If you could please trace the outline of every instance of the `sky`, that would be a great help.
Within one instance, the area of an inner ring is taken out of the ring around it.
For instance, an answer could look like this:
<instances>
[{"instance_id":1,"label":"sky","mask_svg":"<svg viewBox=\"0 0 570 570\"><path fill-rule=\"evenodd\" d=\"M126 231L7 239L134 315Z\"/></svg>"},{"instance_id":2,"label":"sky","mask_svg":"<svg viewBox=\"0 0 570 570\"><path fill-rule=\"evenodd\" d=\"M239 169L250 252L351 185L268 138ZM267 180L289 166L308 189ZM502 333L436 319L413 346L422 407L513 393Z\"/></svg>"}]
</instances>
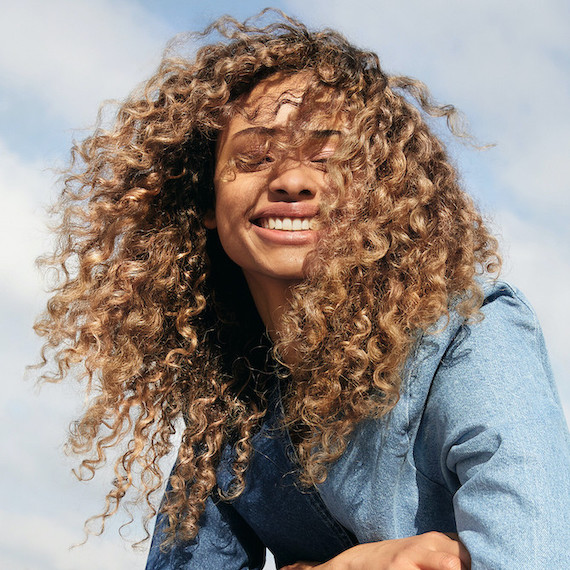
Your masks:
<instances>
[{"instance_id":1,"label":"sky","mask_svg":"<svg viewBox=\"0 0 570 570\"><path fill-rule=\"evenodd\" d=\"M46 299L45 286L34 266L34 259L51 247L44 209L57 194L57 170L66 164L72 139L84 138L93 124L101 101L124 98L135 86L153 73L168 39L182 31L199 30L225 12L241 19L257 13L266 4L250 0L203 3L196 0L20 0L16 2L0 1L0 179L1 208L0 351L4 367L0 417L2 427L0 445L0 567L13 570L144 569L145 549L135 553L117 534L121 519L112 523L102 537L91 537L84 546L68 549L83 540L82 521L101 510L104 493L112 476L107 470L90 483L78 483L70 472L77 462L63 454L63 444L69 423L78 416L83 402L81 388L72 383L36 389L33 375L24 368L37 360L40 345L30 328ZM570 3L560 0L454 0L386 0L284 0L272 4L315 28L332 27L344 33L353 43L377 52L386 71L413 76L426 82L439 102L455 104L469 121L470 131L480 143L496 145L482 152L450 140L450 151L462 174L463 181L499 236L505 261L504 277L521 289L535 307L544 331L566 416L570 418L570 354L566 342L570 310L568 284L570 280L570 142ZM127 538L141 538L140 528L133 524Z\"/></svg>"}]
</instances>

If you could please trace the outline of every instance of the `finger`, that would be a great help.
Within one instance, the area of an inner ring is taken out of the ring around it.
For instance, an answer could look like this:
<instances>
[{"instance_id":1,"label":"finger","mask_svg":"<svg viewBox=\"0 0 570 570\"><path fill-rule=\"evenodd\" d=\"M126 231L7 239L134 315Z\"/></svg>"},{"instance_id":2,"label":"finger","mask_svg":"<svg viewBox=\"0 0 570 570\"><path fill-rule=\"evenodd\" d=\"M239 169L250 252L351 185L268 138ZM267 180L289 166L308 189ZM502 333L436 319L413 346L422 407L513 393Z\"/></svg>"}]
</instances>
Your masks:
<instances>
[{"instance_id":1,"label":"finger","mask_svg":"<svg viewBox=\"0 0 570 570\"><path fill-rule=\"evenodd\" d=\"M443 533L454 541L459 547L458 554L465 569L469 570L471 565L471 560L470 555L467 549L460 540L457 533Z\"/></svg>"},{"instance_id":2,"label":"finger","mask_svg":"<svg viewBox=\"0 0 570 570\"><path fill-rule=\"evenodd\" d=\"M460 541L456 533L443 533L435 531L431 531L419 536L422 540L422 547L434 553L449 554L459 558L462 564L469 569L471 563L469 554L466 548Z\"/></svg>"},{"instance_id":3,"label":"finger","mask_svg":"<svg viewBox=\"0 0 570 570\"><path fill-rule=\"evenodd\" d=\"M428 551L422 553L421 559L417 560L418 567L422 570L463 570L464 566L460 557L449 552L444 552Z\"/></svg>"}]
</instances>

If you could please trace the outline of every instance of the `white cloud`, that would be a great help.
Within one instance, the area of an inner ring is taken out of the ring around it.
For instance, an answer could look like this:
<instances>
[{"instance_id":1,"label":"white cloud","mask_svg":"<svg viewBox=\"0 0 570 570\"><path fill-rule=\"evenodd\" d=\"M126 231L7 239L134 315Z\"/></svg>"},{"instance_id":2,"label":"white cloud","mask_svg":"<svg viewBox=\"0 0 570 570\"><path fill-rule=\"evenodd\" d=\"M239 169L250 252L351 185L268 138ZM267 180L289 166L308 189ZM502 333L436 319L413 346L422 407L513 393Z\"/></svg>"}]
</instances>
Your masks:
<instances>
[{"instance_id":1,"label":"white cloud","mask_svg":"<svg viewBox=\"0 0 570 570\"><path fill-rule=\"evenodd\" d=\"M31 396L31 387L16 381L9 391L10 396L0 404L0 414L5 431L11 436L0 440L0 454L4 460L0 490L0 568L38 570L72 570L143 568L149 541L144 544L141 552L132 552L130 542L144 538L141 521L145 513L142 508L133 507L134 522L125 531L126 541L119 536L118 528L129 519L122 510L107 522L105 533L101 537L91 536L84 546L70 550L70 546L83 542L83 524L87 518L102 511L106 494L114 477L112 465L108 464L98 472L94 480L80 483L70 471L78 466L79 458L64 456L63 443L68 422L78 417L81 398L79 387L69 384L44 387L40 395ZM174 457L170 457L163 463L166 474ZM17 381L17 374L8 368L7 377Z\"/></svg>"},{"instance_id":2,"label":"white cloud","mask_svg":"<svg viewBox=\"0 0 570 570\"><path fill-rule=\"evenodd\" d=\"M99 104L106 98L123 97L155 67L159 59L165 39L170 35L163 22L152 17L131 0L21 0L17 2L4 3L0 20L0 73L6 86L33 93L46 104L50 112L64 118L74 127L92 122Z\"/></svg>"},{"instance_id":3,"label":"white cloud","mask_svg":"<svg viewBox=\"0 0 570 570\"><path fill-rule=\"evenodd\" d=\"M109 536L93 537L84 545L71 549L69 548L78 542L78 534L61 523L56 512L53 517L39 516L32 513L18 512L2 510L0 514L0 567L12 570L123 570L127 568L143 568L147 551L133 551L127 543Z\"/></svg>"},{"instance_id":4,"label":"white cloud","mask_svg":"<svg viewBox=\"0 0 570 570\"><path fill-rule=\"evenodd\" d=\"M34 259L45 251L50 241L46 227L45 205L49 200L49 196L53 182L53 176L38 162L31 163L10 152L0 139L0 194L2 201L2 207L0 211L0 230L2 281L0 288L4 301L8 298L12 304L16 299L28 303L39 296L41 288L39 275L34 266Z\"/></svg>"}]
</instances>

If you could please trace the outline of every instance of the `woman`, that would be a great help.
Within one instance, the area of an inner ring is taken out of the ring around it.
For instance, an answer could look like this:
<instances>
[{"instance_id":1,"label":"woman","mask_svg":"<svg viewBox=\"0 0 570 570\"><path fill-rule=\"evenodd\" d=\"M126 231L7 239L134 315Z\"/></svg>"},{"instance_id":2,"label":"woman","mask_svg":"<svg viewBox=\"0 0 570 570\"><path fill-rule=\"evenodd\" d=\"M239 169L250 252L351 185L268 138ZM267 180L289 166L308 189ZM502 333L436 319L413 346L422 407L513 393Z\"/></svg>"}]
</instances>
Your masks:
<instances>
[{"instance_id":1,"label":"woman","mask_svg":"<svg viewBox=\"0 0 570 570\"><path fill-rule=\"evenodd\" d=\"M194 60L169 57L141 92L122 105L110 131L99 130L74 149L75 165L60 201L62 241L50 264L63 269L62 280L37 327L58 366L57 381L80 363L92 397L70 438L74 451L90 455L81 463L88 475L105 462L106 448L128 443L115 468L116 478L101 517L103 525L136 481L149 505L164 481L158 461L170 451L176 420L185 419L182 440L160 511L147 568L261 568L267 546L282 566L336 568L566 568L570 502L568 438L538 324L526 301L515 289L491 279L500 266L496 243L459 183L441 142L430 131L424 115L444 116L455 133L455 109L431 104L425 86L408 78L385 75L375 55L356 48L335 32L312 32L289 18L260 29L225 18L204 32L219 31L223 41L201 47Z\"/></svg>"}]
</instances>

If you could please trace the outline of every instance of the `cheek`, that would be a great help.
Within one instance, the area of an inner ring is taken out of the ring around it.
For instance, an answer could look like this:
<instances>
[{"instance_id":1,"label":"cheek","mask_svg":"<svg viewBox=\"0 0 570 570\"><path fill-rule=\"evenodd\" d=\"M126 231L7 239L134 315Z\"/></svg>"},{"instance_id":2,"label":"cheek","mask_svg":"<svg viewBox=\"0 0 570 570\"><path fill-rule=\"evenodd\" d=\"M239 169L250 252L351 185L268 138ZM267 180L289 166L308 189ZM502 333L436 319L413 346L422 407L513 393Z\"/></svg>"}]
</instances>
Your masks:
<instances>
[{"instance_id":1,"label":"cheek","mask_svg":"<svg viewBox=\"0 0 570 570\"><path fill-rule=\"evenodd\" d=\"M258 202L260 188L264 187L262 181L259 177L241 174L237 174L228 180L219 180L215 186L215 213L218 226L225 220L241 220L242 222L248 218Z\"/></svg>"},{"instance_id":2,"label":"cheek","mask_svg":"<svg viewBox=\"0 0 570 570\"><path fill-rule=\"evenodd\" d=\"M230 184L226 183L221 183L216 186L215 195L215 217L218 227L226 220L230 219L235 215L238 208L237 197Z\"/></svg>"},{"instance_id":3,"label":"cheek","mask_svg":"<svg viewBox=\"0 0 570 570\"><path fill-rule=\"evenodd\" d=\"M244 224L244 220L247 216L247 206L244 202L244 197L240 194L239 189L232 183L220 183L216 188L216 198L215 209L213 216L218 235L226 253L231 256L228 249L232 248L235 249L234 243L237 239L237 235Z\"/></svg>"}]
</instances>

